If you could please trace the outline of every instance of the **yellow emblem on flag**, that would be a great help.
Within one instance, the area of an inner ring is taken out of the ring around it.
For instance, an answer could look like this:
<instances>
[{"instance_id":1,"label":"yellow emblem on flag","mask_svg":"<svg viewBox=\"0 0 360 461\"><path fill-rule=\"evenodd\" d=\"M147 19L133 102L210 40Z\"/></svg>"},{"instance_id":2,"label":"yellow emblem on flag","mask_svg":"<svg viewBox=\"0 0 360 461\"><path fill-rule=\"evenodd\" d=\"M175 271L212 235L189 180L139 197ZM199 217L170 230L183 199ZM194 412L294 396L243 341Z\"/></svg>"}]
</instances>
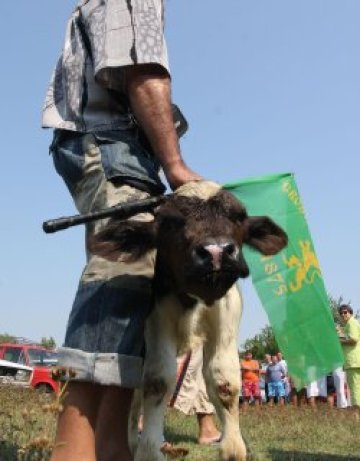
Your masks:
<instances>
[{"instance_id":1,"label":"yellow emblem on flag","mask_svg":"<svg viewBox=\"0 0 360 461\"><path fill-rule=\"evenodd\" d=\"M308 284L312 284L316 276L321 277L321 273L319 263L317 258L314 252L311 247L311 242L308 240L300 240L299 245L301 252L301 256L293 255L287 259L284 255L283 259L288 268L296 268L294 280L288 284L290 290L293 292L299 291L302 287L304 283Z\"/></svg>"}]
</instances>

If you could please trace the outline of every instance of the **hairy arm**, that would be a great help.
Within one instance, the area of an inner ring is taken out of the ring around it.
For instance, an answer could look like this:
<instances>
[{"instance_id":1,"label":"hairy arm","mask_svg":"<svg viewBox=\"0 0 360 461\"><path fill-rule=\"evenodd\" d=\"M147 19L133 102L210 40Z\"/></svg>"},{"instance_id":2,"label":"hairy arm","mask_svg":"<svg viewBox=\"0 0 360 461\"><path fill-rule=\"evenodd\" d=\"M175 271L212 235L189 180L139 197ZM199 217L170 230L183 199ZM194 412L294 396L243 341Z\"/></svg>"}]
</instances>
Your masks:
<instances>
[{"instance_id":1,"label":"hairy arm","mask_svg":"<svg viewBox=\"0 0 360 461\"><path fill-rule=\"evenodd\" d=\"M171 85L170 78L165 70L159 65L137 65L129 67L126 71L127 91L132 110L138 122L144 131L151 145L155 155L162 167L171 188L175 189L187 181L202 179L199 175L193 171L185 164L180 151L177 134L174 126L171 103Z\"/></svg>"}]
</instances>

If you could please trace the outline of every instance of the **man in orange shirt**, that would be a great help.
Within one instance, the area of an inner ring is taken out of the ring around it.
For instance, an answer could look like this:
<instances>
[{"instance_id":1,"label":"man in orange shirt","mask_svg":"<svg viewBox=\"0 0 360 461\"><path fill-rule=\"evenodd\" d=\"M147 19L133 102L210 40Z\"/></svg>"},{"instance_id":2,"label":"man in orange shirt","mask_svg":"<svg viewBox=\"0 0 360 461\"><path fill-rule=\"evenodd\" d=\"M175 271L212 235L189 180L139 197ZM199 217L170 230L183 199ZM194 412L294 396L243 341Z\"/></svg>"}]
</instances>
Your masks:
<instances>
[{"instance_id":1,"label":"man in orange shirt","mask_svg":"<svg viewBox=\"0 0 360 461\"><path fill-rule=\"evenodd\" d=\"M247 351L244 356L244 358L241 362L242 386L242 393L243 401L244 405L248 405L252 397L254 399L255 405L259 405L261 401L261 395L259 385L259 376L260 372L258 360L253 360L251 352Z\"/></svg>"}]
</instances>

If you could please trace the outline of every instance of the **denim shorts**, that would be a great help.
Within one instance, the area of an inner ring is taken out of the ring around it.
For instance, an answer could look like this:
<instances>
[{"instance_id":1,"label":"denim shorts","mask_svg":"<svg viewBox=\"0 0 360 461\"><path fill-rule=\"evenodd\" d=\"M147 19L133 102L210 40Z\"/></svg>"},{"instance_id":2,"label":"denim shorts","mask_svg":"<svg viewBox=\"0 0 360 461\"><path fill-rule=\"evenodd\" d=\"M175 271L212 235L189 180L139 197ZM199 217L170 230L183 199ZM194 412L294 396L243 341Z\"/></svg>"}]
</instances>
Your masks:
<instances>
[{"instance_id":1,"label":"denim shorts","mask_svg":"<svg viewBox=\"0 0 360 461\"><path fill-rule=\"evenodd\" d=\"M82 274L68 322L64 345L59 351L59 366L74 369L76 380L131 388L140 386L141 381L144 350L144 327L145 321L152 307L152 282L155 258L155 252L150 252L135 262L127 262L120 254L115 261L92 253L87 249L87 262ZM62 176L80 213L85 213L116 205L121 202L145 198L165 191L158 174L158 166L152 156L148 154L137 140L135 131L116 131L87 134L67 132L56 130L50 150L57 172ZM108 220L104 219L86 225L86 241L99 231L106 228ZM152 213L141 213L129 219L149 221L153 219Z\"/></svg>"},{"instance_id":2,"label":"denim shorts","mask_svg":"<svg viewBox=\"0 0 360 461\"><path fill-rule=\"evenodd\" d=\"M272 398L275 397L285 397L285 387L283 381L274 381L268 383L268 397Z\"/></svg>"}]
</instances>

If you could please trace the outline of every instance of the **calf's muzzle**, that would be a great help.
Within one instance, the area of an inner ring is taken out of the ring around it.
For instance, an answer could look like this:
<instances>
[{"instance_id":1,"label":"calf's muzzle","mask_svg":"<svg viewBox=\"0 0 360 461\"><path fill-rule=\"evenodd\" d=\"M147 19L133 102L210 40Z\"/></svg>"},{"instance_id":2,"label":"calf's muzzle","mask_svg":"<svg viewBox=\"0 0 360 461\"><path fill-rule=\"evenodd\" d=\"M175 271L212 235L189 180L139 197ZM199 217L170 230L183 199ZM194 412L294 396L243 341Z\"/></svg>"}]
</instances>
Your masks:
<instances>
[{"instance_id":1,"label":"calf's muzzle","mask_svg":"<svg viewBox=\"0 0 360 461\"><path fill-rule=\"evenodd\" d=\"M229 241L217 241L212 242L208 241L198 245L193 249L192 254L192 258L195 265L202 267L207 267L211 270L216 271L220 271L222 268L224 263L228 264L232 262L236 263L239 252L237 246L233 242Z\"/></svg>"}]
</instances>

